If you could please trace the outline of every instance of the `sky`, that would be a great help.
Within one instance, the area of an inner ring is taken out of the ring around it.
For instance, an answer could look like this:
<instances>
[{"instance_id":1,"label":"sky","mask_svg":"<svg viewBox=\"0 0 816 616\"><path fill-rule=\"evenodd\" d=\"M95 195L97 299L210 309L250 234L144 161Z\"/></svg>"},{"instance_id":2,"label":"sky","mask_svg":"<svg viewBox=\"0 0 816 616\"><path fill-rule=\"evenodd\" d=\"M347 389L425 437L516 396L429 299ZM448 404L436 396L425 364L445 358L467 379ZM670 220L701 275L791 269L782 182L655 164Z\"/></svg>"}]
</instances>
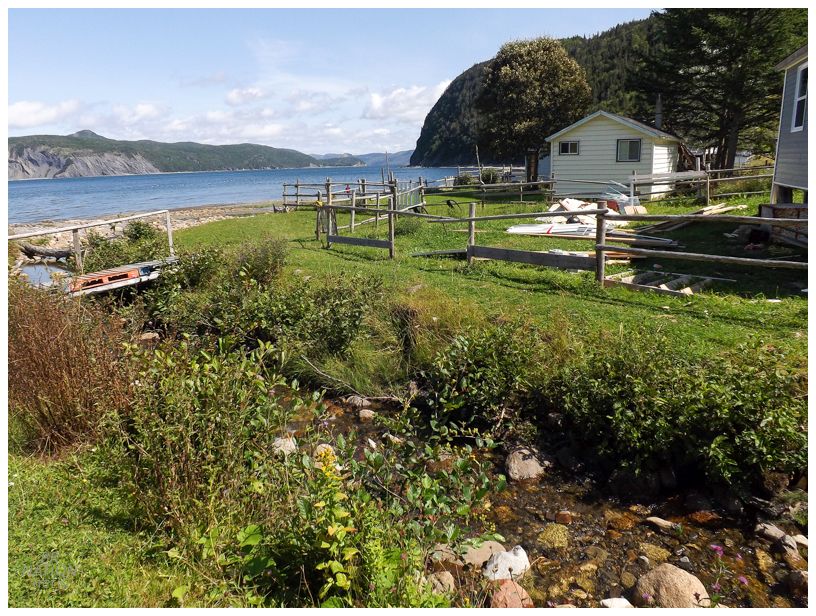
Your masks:
<instances>
[{"instance_id":1,"label":"sky","mask_svg":"<svg viewBox=\"0 0 816 616\"><path fill-rule=\"evenodd\" d=\"M503 43L515 39L549 36L593 35L620 23L647 17L650 9L546 9L71 9L9 9L9 135L66 134L87 128L109 138L219 144L248 142L295 149L311 154L389 152L413 149L425 116L453 78L474 64L492 58Z\"/></svg>"}]
</instances>

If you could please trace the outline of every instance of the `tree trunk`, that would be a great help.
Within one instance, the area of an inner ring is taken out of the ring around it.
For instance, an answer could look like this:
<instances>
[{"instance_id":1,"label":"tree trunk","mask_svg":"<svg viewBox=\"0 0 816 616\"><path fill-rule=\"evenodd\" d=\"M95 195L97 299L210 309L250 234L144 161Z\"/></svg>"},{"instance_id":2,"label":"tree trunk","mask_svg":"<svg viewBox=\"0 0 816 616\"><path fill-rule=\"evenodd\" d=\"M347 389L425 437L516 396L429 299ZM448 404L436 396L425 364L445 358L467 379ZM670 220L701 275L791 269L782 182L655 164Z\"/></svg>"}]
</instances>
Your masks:
<instances>
[{"instance_id":1,"label":"tree trunk","mask_svg":"<svg viewBox=\"0 0 816 616\"><path fill-rule=\"evenodd\" d=\"M24 255L30 259L37 257L60 259L66 259L72 255L72 250L69 248L64 249L54 248L47 248L40 246L33 245L29 243L21 243L20 248Z\"/></svg>"},{"instance_id":2,"label":"tree trunk","mask_svg":"<svg viewBox=\"0 0 816 616\"><path fill-rule=\"evenodd\" d=\"M528 149L526 157L526 174L527 182L534 182L538 181L538 163L541 150L539 147L535 149Z\"/></svg>"},{"instance_id":3,"label":"tree trunk","mask_svg":"<svg viewBox=\"0 0 816 616\"><path fill-rule=\"evenodd\" d=\"M737 115L730 124L726 140L725 155L725 163L724 168L729 169L733 169L735 165L735 161L738 144L739 133L740 129L741 118ZM730 176L733 172L729 172Z\"/></svg>"}]
</instances>

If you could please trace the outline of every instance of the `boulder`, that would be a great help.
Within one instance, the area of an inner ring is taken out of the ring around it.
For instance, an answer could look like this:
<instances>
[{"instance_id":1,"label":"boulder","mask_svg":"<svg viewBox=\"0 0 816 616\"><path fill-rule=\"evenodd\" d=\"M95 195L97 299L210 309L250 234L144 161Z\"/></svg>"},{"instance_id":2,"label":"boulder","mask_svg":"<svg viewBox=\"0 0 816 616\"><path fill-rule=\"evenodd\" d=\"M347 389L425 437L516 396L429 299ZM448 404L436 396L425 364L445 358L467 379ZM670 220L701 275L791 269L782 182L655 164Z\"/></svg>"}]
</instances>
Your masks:
<instances>
[{"instance_id":1,"label":"boulder","mask_svg":"<svg viewBox=\"0 0 816 616\"><path fill-rule=\"evenodd\" d=\"M534 607L533 602L528 593L517 583L509 579L505 579L500 582L499 586L493 593L490 598L490 608L530 608Z\"/></svg>"},{"instance_id":2,"label":"boulder","mask_svg":"<svg viewBox=\"0 0 816 616\"><path fill-rule=\"evenodd\" d=\"M454 592L456 587L455 580L451 573L443 570L443 571L434 572L428 577L428 581L431 585L433 592L440 594L449 594Z\"/></svg>"},{"instance_id":3,"label":"boulder","mask_svg":"<svg viewBox=\"0 0 816 616\"><path fill-rule=\"evenodd\" d=\"M608 598L600 601L601 607L606 608L618 609L627 608L634 608L634 606L626 599L622 597L617 598Z\"/></svg>"},{"instance_id":4,"label":"boulder","mask_svg":"<svg viewBox=\"0 0 816 616\"><path fill-rule=\"evenodd\" d=\"M527 554L521 546L515 546L512 550L504 552L499 552L492 555L483 566L483 575L490 580L516 579L523 575L530 567L530 563Z\"/></svg>"},{"instance_id":5,"label":"boulder","mask_svg":"<svg viewBox=\"0 0 816 616\"><path fill-rule=\"evenodd\" d=\"M547 468L553 464L550 461L542 460L540 454L534 450L529 448L521 448L510 453L506 460L506 468L508 476L511 480L516 481L536 479L542 476Z\"/></svg>"},{"instance_id":6,"label":"boulder","mask_svg":"<svg viewBox=\"0 0 816 616\"><path fill-rule=\"evenodd\" d=\"M463 557L465 564L475 569L480 569L490 558L494 554L506 551L503 545L495 541L486 541L477 546L468 548Z\"/></svg>"},{"instance_id":7,"label":"boulder","mask_svg":"<svg viewBox=\"0 0 816 616\"><path fill-rule=\"evenodd\" d=\"M280 454L287 456L296 452L298 448L295 438L290 435L289 436L276 438L272 444L273 453Z\"/></svg>"},{"instance_id":8,"label":"boulder","mask_svg":"<svg viewBox=\"0 0 816 616\"><path fill-rule=\"evenodd\" d=\"M636 583L633 593L633 598L636 605L653 605L664 608L685 608L708 607L710 602L708 593L700 580L693 575L671 564L664 563L642 576Z\"/></svg>"},{"instance_id":9,"label":"boulder","mask_svg":"<svg viewBox=\"0 0 816 616\"><path fill-rule=\"evenodd\" d=\"M805 535L797 534L799 535L794 535L793 538L797 544L801 547L808 548L808 539Z\"/></svg>"},{"instance_id":10,"label":"boulder","mask_svg":"<svg viewBox=\"0 0 816 616\"><path fill-rule=\"evenodd\" d=\"M539 534L536 541L544 547L552 549L567 548L569 545L569 531L565 525L554 523L545 526L543 530Z\"/></svg>"}]
</instances>

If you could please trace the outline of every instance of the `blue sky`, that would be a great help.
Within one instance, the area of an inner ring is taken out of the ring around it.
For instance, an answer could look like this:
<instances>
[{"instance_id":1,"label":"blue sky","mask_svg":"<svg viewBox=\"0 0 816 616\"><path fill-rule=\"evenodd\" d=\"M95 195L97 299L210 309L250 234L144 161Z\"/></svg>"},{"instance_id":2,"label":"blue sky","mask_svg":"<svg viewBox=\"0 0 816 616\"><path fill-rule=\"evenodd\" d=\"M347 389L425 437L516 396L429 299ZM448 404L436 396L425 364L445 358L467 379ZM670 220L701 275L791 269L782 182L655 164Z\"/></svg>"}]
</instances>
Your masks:
<instances>
[{"instance_id":1,"label":"blue sky","mask_svg":"<svg viewBox=\"0 0 816 616\"><path fill-rule=\"evenodd\" d=\"M394 151L413 148L425 116L449 82L469 66L492 57L503 43L512 39L548 36L592 35L619 23L647 17L649 9L335 9L269 9L103 10L13 9L9 11L9 135L64 134L87 128L112 138L215 143L250 142L297 149L308 153Z\"/></svg>"}]
</instances>

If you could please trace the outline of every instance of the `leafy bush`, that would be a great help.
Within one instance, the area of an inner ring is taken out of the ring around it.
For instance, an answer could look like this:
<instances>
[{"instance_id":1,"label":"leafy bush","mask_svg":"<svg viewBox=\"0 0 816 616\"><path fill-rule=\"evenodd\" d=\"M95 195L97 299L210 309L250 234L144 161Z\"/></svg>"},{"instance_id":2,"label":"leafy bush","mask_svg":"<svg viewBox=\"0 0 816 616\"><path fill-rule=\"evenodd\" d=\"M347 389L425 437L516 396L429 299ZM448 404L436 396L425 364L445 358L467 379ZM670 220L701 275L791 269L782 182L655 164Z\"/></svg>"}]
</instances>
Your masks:
<instances>
[{"instance_id":1,"label":"leafy bush","mask_svg":"<svg viewBox=\"0 0 816 616\"><path fill-rule=\"evenodd\" d=\"M88 248L83 263L84 272L92 272L123 265L162 258L168 256L168 248L166 236L154 226L140 221L133 221L125 227L122 238L109 239L95 232L89 232L87 239Z\"/></svg>"},{"instance_id":2,"label":"leafy bush","mask_svg":"<svg viewBox=\"0 0 816 616\"><path fill-rule=\"evenodd\" d=\"M422 223L420 218L400 216L396 222L394 232L395 236L406 236L413 235L421 229Z\"/></svg>"},{"instance_id":3,"label":"leafy bush","mask_svg":"<svg viewBox=\"0 0 816 616\"><path fill-rule=\"evenodd\" d=\"M499 171L495 169L491 168L487 168L482 170L480 176L482 183L487 184L495 184L501 182L501 175Z\"/></svg>"},{"instance_id":4,"label":"leafy bush","mask_svg":"<svg viewBox=\"0 0 816 616\"><path fill-rule=\"evenodd\" d=\"M43 452L51 452L95 434L100 417L109 408L125 408L129 396L128 372L122 356L122 344L125 339L119 322L92 306L56 293L33 288L20 280L9 279L8 368L9 423L10 433L19 434L23 448Z\"/></svg>"},{"instance_id":5,"label":"leafy bush","mask_svg":"<svg viewBox=\"0 0 816 616\"><path fill-rule=\"evenodd\" d=\"M438 422L444 424L451 422L461 425L477 422L492 422L507 409L513 398L524 386L531 354L530 340L526 334L532 334L510 324L502 324L481 330L472 330L456 336L447 348L439 352L428 369L421 373L431 395L430 403Z\"/></svg>"},{"instance_id":6,"label":"leafy bush","mask_svg":"<svg viewBox=\"0 0 816 616\"><path fill-rule=\"evenodd\" d=\"M246 243L239 248L237 260L237 275L244 276L265 286L270 284L278 279L283 270L287 252L287 246L284 240L273 238L265 238L257 242Z\"/></svg>"},{"instance_id":7,"label":"leafy bush","mask_svg":"<svg viewBox=\"0 0 816 616\"><path fill-rule=\"evenodd\" d=\"M807 466L806 368L795 364L780 350L751 343L717 357L696 358L672 348L663 336L629 335L626 340L604 339L580 357L562 366L543 386L539 393L548 408L563 412L574 435L609 459L641 469L650 463L669 461L677 465L691 465L705 470L710 477L730 481L748 480L764 471L794 472Z\"/></svg>"},{"instance_id":8,"label":"leafy bush","mask_svg":"<svg viewBox=\"0 0 816 616\"><path fill-rule=\"evenodd\" d=\"M456 186L465 186L477 184L478 182L477 178L471 175L465 174L461 174L456 176L454 184Z\"/></svg>"}]
</instances>

